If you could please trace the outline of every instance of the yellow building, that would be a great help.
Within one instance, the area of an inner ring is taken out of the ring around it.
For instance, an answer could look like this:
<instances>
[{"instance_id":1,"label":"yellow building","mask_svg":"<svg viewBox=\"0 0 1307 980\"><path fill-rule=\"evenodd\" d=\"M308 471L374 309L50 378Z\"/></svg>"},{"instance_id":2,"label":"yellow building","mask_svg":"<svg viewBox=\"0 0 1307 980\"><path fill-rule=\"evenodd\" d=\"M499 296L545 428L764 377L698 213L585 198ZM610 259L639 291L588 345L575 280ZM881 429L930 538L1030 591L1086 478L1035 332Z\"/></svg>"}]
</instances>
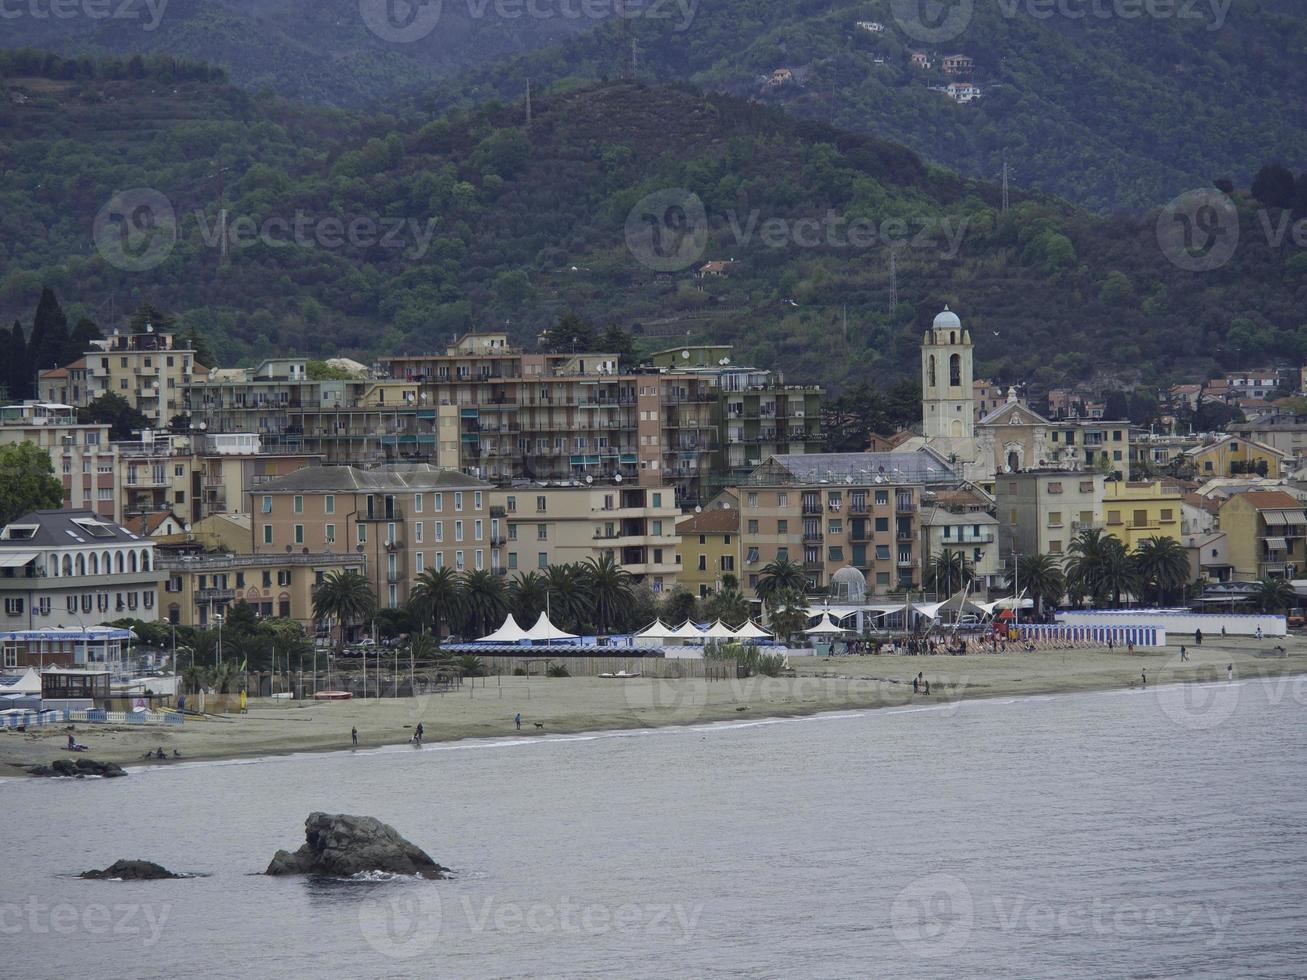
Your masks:
<instances>
[{"instance_id":1,"label":"yellow building","mask_svg":"<svg viewBox=\"0 0 1307 980\"><path fill-rule=\"evenodd\" d=\"M1183 488L1160 481L1140 482L1108 481L1104 485L1103 511L1106 531L1121 540L1128 551L1133 550L1138 543L1150 537L1167 537L1182 541L1182 518Z\"/></svg>"},{"instance_id":2,"label":"yellow building","mask_svg":"<svg viewBox=\"0 0 1307 980\"><path fill-rule=\"evenodd\" d=\"M1228 558L1235 580L1252 581L1267 578L1295 579L1307 565L1307 510L1300 501L1285 491L1249 491L1233 495L1222 504L1219 513L1220 527L1228 541Z\"/></svg>"},{"instance_id":3,"label":"yellow building","mask_svg":"<svg viewBox=\"0 0 1307 980\"><path fill-rule=\"evenodd\" d=\"M357 553L279 555L215 554L158 557L157 566L166 576L160 595L160 614L172 624L207 628L216 624L216 616L225 614L228 607L242 601L249 603L260 617L294 619L311 631L314 627L312 594L314 587L335 572L364 570L365 558Z\"/></svg>"},{"instance_id":4,"label":"yellow building","mask_svg":"<svg viewBox=\"0 0 1307 980\"><path fill-rule=\"evenodd\" d=\"M1239 476L1244 474L1277 477L1284 475L1289 455L1270 446L1235 435L1226 435L1212 443L1194 448L1185 453L1185 458L1192 466L1198 478Z\"/></svg>"},{"instance_id":5,"label":"yellow building","mask_svg":"<svg viewBox=\"0 0 1307 980\"><path fill-rule=\"evenodd\" d=\"M711 508L680 521L676 527L680 540L676 560L679 567L678 581L682 587L701 598L705 598L721 590L724 576L733 574L738 579L742 561L739 508L733 506Z\"/></svg>"}]
</instances>

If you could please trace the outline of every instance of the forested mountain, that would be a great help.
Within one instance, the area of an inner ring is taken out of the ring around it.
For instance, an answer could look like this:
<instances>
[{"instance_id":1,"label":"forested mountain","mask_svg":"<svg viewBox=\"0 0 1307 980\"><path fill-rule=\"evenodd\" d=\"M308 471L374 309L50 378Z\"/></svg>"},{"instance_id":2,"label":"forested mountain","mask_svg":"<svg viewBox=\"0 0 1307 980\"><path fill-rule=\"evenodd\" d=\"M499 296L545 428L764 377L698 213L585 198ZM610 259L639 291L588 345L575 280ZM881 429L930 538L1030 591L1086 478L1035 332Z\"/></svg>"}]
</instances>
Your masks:
<instances>
[{"instance_id":1,"label":"forested mountain","mask_svg":"<svg viewBox=\"0 0 1307 980\"><path fill-rule=\"evenodd\" d=\"M635 17L458 77L425 97L436 105L479 101L491 93L519 101L526 85L629 75L653 82L677 80L782 106L793 114L904 143L932 161L981 179L996 180L1008 160L1015 183L1057 194L1096 210L1141 212L1222 176L1246 184L1263 161L1278 158L1299 171L1307 169L1307 75L1300 68L1307 41L1307 22L1300 0L1229 0L1158 4L1162 16L1116 15L1144 4L984 0L921 4L920 0L721 0L697 4L688 28L671 3L664 18ZM935 89L960 79L980 86L981 98L961 105ZM956 53L971 58L975 66L956 75L944 72L944 59ZM913 67L913 51L925 53L932 68ZM936 10L938 21L916 22L918 10Z\"/></svg>"},{"instance_id":2,"label":"forested mountain","mask_svg":"<svg viewBox=\"0 0 1307 980\"><path fill-rule=\"evenodd\" d=\"M309 109L206 80L197 67L145 62L133 79L106 65L93 78L65 81L39 77L39 66L0 57L5 93L0 114L0 323L30 316L44 284L54 287L73 324L87 315L108 332L145 301L177 313L182 329L199 328L225 364L287 351L356 354L439 350L458 330L505 326L524 345L569 312L633 329L645 349L693 340L735 343L741 359L785 368L793 380L881 379L914 373L920 331L946 302L973 328L982 373L1051 383L1104 370L1152 380L1174 370L1203 371L1221 362L1307 357L1307 257L1290 235L1267 238L1287 213L1235 194L1243 234L1232 252L1199 273L1168 237L1159 245L1157 216L1102 219L1052 199L1016 197L1004 213L998 188L934 168L894 143L798 120L742 99L619 82L537 96L529 126L523 105L492 104L425 123ZM1274 190L1288 207L1307 184L1281 173ZM1214 190L1216 219L1236 205ZM709 261L723 261L719 275L694 276ZM152 189L154 196L114 199L128 189Z\"/></svg>"}]
</instances>

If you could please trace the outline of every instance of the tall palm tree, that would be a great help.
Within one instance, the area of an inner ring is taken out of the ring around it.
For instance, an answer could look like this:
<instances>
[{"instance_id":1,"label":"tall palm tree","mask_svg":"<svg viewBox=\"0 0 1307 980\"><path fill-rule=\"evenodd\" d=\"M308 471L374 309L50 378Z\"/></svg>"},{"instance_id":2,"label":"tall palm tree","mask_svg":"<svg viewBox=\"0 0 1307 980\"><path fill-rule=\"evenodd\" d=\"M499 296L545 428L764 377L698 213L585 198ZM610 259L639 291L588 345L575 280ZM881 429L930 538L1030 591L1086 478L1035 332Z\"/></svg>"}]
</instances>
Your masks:
<instances>
[{"instance_id":1,"label":"tall palm tree","mask_svg":"<svg viewBox=\"0 0 1307 980\"><path fill-rule=\"evenodd\" d=\"M926 576L926 585L932 591L953 594L975 580L975 568L964 552L943 548L929 563Z\"/></svg>"},{"instance_id":2,"label":"tall palm tree","mask_svg":"<svg viewBox=\"0 0 1307 980\"><path fill-rule=\"evenodd\" d=\"M507 594L501 579L487 570L483 569L465 573L461 583L465 623L474 631L476 636L483 636L502 622L508 608Z\"/></svg>"},{"instance_id":3,"label":"tall palm tree","mask_svg":"<svg viewBox=\"0 0 1307 980\"><path fill-rule=\"evenodd\" d=\"M424 629L430 625L438 645L443 625L460 621L464 613L464 596L458 576L451 568L427 569L417 577L412 589L409 602L410 607Z\"/></svg>"},{"instance_id":4,"label":"tall palm tree","mask_svg":"<svg viewBox=\"0 0 1307 980\"><path fill-rule=\"evenodd\" d=\"M1051 554L1022 554L1017 561L1015 576L1009 576L1008 587L1015 595L1019 589L1034 597L1037 615L1042 616L1045 605L1055 606L1061 599L1067 588L1065 576L1057 560Z\"/></svg>"},{"instance_id":5,"label":"tall palm tree","mask_svg":"<svg viewBox=\"0 0 1307 980\"><path fill-rule=\"evenodd\" d=\"M529 571L515 577L508 585L508 600L513 613L523 628L529 628L546 609L548 602L548 583L545 576L535 571Z\"/></svg>"},{"instance_id":6,"label":"tall palm tree","mask_svg":"<svg viewBox=\"0 0 1307 980\"><path fill-rule=\"evenodd\" d=\"M1298 597L1296 591L1287 580L1276 578L1270 578L1259 581L1257 590L1254 594L1256 601L1262 610L1273 613L1285 610L1298 605Z\"/></svg>"},{"instance_id":7,"label":"tall palm tree","mask_svg":"<svg viewBox=\"0 0 1307 980\"><path fill-rule=\"evenodd\" d=\"M1186 550L1178 541L1169 537L1151 536L1137 544L1132 557L1143 587L1153 586L1157 589L1159 605L1164 605L1168 594L1186 586L1190 580L1190 565Z\"/></svg>"},{"instance_id":8,"label":"tall palm tree","mask_svg":"<svg viewBox=\"0 0 1307 980\"><path fill-rule=\"evenodd\" d=\"M1117 607L1121 606L1123 594L1137 595L1141 590L1141 579L1136 565L1120 540L1112 536L1104 549L1101 568L1101 581L1104 588L1112 595L1113 605Z\"/></svg>"},{"instance_id":9,"label":"tall palm tree","mask_svg":"<svg viewBox=\"0 0 1307 980\"><path fill-rule=\"evenodd\" d=\"M749 619L749 603L738 588L724 588L709 599L707 605L707 614L714 620L719 619L733 629L737 629Z\"/></svg>"},{"instance_id":10,"label":"tall palm tree","mask_svg":"<svg viewBox=\"0 0 1307 980\"><path fill-rule=\"evenodd\" d=\"M581 566L573 564L557 564L548 566L544 573L547 589L548 610L551 620L561 627L577 632L589 620L591 610L585 581L580 572Z\"/></svg>"},{"instance_id":11,"label":"tall palm tree","mask_svg":"<svg viewBox=\"0 0 1307 980\"><path fill-rule=\"evenodd\" d=\"M759 597L765 600L771 597L775 593L794 590L804 592L808 586L807 578L801 566L785 558L770 562L761 571L756 591Z\"/></svg>"},{"instance_id":12,"label":"tall palm tree","mask_svg":"<svg viewBox=\"0 0 1307 980\"><path fill-rule=\"evenodd\" d=\"M350 571L330 573L313 591L314 618L325 620L335 620L339 627L339 646L343 646L346 632L351 623L365 621L376 608L376 597L367 579L361 573Z\"/></svg>"},{"instance_id":13,"label":"tall palm tree","mask_svg":"<svg viewBox=\"0 0 1307 980\"><path fill-rule=\"evenodd\" d=\"M1069 587L1090 596L1096 604L1102 604L1113 590L1106 581L1107 570L1114 550L1113 545L1124 550L1119 540L1100 529L1090 528L1081 531L1072 541L1068 549L1065 565L1065 572Z\"/></svg>"},{"instance_id":14,"label":"tall palm tree","mask_svg":"<svg viewBox=\"0 0 1307 980\"><path fill-rule=\"evenodd\" d=\"M611 624L615 623L632 598L632 579L630 574L609 556L588 560L581 571L596 626L600 634L605 634Z\"/></svg>"}]
</instances>

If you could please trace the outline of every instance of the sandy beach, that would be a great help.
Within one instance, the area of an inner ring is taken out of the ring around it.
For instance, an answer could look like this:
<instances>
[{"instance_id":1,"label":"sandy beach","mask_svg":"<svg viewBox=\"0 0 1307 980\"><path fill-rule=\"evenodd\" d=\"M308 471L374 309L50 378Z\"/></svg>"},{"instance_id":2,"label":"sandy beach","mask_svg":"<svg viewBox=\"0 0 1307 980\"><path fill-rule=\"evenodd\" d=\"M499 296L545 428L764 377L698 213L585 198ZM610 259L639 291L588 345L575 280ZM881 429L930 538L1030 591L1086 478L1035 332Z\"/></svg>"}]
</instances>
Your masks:
<instances>
[{"instance_id":1,"label":"sandy beach","mask_svg":"<svg viewBox=\"0 0 1307 980\"><path fill-rule=\"evenodd\" d=\"M958 657L871 656L836 658L791 657L793 676L723 681L637 679L488 677L465 681L463 689L420 697L327 703L251 700L247 715L188 717L184 726L145 729L106 725L77 725L76 738L91 748L86 757L123 764L142 763L145 752L161 746L170 758L176 749L186 761L351 749L351 728L358 728L360 749L408 743L421 722L426 742L515 736L514 715L522 713L522 734L531 737L604 730L623 730L916 704L948 705L973 699L1140 688L1145 670L1149 687L1200 682L1226 683L1226 665L1232 663L1242 698L1298 697L1307 700L1307 681L1278 682L1274 679L1307 674L1307 638L1293 637L1279 640L1215 640L1189 649L1191 662L1181 664L1178 646L1146 651L1075 650ZM0 733L0 776L25 776L19 767L71 756L62 748L68 734L61 725L44 730ZM912 680L921 671L930 684L930 695L913 695ZM1288 650L1284 658L1268 656L1279 643Z\"/></svg>"}]
</instances>

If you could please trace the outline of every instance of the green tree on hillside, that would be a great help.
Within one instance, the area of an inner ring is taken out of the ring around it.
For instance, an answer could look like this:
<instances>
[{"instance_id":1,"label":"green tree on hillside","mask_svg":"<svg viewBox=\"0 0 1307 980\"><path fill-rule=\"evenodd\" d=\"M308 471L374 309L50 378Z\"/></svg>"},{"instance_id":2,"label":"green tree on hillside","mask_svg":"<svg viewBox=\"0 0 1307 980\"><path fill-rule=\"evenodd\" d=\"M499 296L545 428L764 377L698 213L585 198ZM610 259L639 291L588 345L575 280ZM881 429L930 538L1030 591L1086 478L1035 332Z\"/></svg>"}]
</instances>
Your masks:
<instances>
[{"instance_id":1,"label":"green tree on hillside","mask_svg":"<svg viewBox=\"0 0 1307 980\"><path fill-rule=\"evenodd\" d=\"M133 439L133 433L150 428L150 423L146 416L132 406L121 396L113 392L107 392L77 411L79 424L108 424L110 428L110 439L117 441L127 441Z\"/></svg>"}]
</instances>

